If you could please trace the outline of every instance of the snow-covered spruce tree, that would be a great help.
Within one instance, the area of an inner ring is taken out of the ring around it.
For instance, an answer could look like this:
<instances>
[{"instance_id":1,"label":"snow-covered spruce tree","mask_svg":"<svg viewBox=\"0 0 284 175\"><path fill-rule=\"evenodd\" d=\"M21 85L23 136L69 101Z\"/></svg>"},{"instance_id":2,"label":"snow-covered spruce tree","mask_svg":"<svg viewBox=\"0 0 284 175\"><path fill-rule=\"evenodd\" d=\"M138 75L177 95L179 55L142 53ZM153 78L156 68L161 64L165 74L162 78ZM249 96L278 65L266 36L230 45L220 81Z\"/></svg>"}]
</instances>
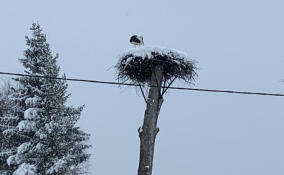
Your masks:
<instances>
[{"instance_id":1,"label":"snow-covered spruce tree","mask_svg":"<svg viewBox=\"0 0 284 175\"><path fill-rule=\"evenodd\" d=\"M10 81L5 81L0 89L0 174L3 175L8 175L13 173L14 167L10 166L7 165L6 161L9 156L13 154L13 150L11 149L16 142L16 138L14 139L8 139L4 136L3 131L9 129L9 126L15 124L17 120L11 113L14 108L14 106L12 102L9 98L10 94L12 93L14 88L12 86Z\"/></svg>"},{"instance_id":2,"label":"snow-covered spruce tree","mask_svg":"<svg viewBox=\"0 0 284 175\"><path fill-rule=\"evenodd\" d=\"M13 148L14 154L8 157L7 162L9 166L16 167L15 175L21 173L45 175L46 174L79 174L80 168L89 157L85 150L91 146L87 142L90 136L74 126L80 117L83 106L75 108L66 106L66 102L70 94L67 93L67 84L65 80L61 80L49 78L29 77L21 77L14 80L19 83L20 87L10 96L17 107L14 112L14 116L18 119L16 124L13 125L8 129L3 132L6 138L18 138L16 143ZM34 76L59 77L59 72L60 68L57 64L58 55L54 56L52 54L49 45L46 41L46 37L43 33L39 24L34 23L31 28L32 34L32 38L26 37L28 47L24 52L25 59L19 59L25 68L25 73Z\"/></svg>"}]
</instances>

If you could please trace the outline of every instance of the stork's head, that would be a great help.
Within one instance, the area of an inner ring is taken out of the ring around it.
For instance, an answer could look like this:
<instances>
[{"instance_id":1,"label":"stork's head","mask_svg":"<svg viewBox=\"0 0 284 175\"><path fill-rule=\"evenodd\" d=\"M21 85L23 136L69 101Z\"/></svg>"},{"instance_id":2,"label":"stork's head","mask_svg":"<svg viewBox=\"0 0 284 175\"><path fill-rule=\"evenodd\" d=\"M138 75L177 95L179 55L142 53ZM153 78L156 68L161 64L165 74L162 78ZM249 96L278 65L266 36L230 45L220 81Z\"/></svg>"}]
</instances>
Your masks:
<instances>
[{"instance_id":1,"label":"stork's head","mask_svg":"<svg viewBox=\"0 0 284 175\"><path fill-rule=\"evenodd\" d=\"M140 45L138 46L143 45L144 45L143 36L133 35L132 37L131 35L130 42L131 44L136 45Z\"/></svg>"}]
</instances>

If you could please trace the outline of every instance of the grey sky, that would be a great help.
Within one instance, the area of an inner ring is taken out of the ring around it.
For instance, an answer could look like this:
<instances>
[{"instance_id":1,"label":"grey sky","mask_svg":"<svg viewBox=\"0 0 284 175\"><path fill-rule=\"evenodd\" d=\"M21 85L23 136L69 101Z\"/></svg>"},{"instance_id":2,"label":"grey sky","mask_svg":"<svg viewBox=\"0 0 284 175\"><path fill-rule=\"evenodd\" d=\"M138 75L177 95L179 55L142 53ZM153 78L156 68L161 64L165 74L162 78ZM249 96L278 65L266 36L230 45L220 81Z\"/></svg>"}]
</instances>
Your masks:
<instances>
[{"instance_id":1,"label":"grey sky","mask_svg":"<svg viewBox=\"0 0 284 175\"><path fill-rule=\"evenodd\" d=\"M23 68L18 61L26 47L24 36L30 33L29 28L34 21L38 21L42 26L54 53L59 52L59 64L68 77L112 81L116 78L114 69L107 70L117 62L117 54L132 46L127 42L132 34L140 34L144 36L145 45L160 45L184 51L199 62L199 76L195 87L202 88L227 89L267 92L284 93L284 84L280 82L284 77L283 61L284 31L283 17L284 13L284 2L279 0L246 0L230 1L226 0L172 1L167 0L87 1L72 1L62 0L38 1L34 0L24 1L0 1L0 70L10 72L22 72ZM176 174L213 175L269 175L284 175L284 134L283 97L269 97L208 93L171 90L167 95L160 114L159 123L160 131L157 137L153 174L168 175ZM116 86L69 82L69 90L72 94L69 104L73 105L87 104L79 124L83 129L92 134L92 174L101 175L136 175L138 165L139 141L137 130L142 123L145 107L142 97L137 95L136 90L131 87L121 89ZM182 82L174 85L184 86Z\"/></svg>"}]
</instances>

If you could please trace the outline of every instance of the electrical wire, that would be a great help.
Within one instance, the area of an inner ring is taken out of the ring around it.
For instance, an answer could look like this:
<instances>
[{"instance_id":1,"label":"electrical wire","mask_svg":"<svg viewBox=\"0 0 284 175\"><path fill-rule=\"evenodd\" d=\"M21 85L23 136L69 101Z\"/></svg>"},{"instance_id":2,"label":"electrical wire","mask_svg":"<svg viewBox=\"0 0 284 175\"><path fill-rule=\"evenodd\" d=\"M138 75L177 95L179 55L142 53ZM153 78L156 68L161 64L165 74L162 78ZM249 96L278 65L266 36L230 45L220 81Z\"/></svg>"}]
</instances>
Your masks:
<instances>
[{"instance_id":1,"label":"electrical wire","mask_svg":"<svg viewBox=\"0 0 284 175\"><path fill-rule=\"evenodd\" d=\"M32 75L16 73L2 72L0 72L0 74L4 75L19 76L29 77L44 78L49 79L64 80L69 81L86 82L93 83L106 84L115 85L132 86L139 87L140 85L138 84L128 83L114 82L108 81L90 80L84 79L68 78L52 77L37 75ZM284 94L274 93L253 92L245 91L224 90L208 89L193 88L183 87L167 87L161 86L161 88L166 88L178 90L201 91L204 92L225 93L238 94L254 95L271 96L284 96ZM158 86L151 86L154 87L160 87Z\"/></svg>"}]
</instances>

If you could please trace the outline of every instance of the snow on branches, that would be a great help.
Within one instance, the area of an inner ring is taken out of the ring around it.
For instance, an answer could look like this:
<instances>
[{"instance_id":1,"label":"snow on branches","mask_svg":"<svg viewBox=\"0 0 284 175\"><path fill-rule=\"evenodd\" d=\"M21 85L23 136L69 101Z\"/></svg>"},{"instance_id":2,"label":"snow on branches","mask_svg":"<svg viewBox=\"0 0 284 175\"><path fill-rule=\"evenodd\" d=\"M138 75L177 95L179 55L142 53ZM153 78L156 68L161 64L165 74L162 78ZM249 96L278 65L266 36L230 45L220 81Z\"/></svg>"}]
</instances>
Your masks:
<instances>
[{"instance_id":1,"label":"snow on branches","mask_svg":"<svg viewBox=\"0 0 284 175\"><path fill-rule=\"evenodd\" d=\"M18 168L13 174L14 175L36 175L36 167L33 165L26 163L22 163Z\"/></svg>"},{"instance_id":2,"label":"snow on branches","mask_svg":"<svg viewBox=\"0 0 284 175\"><path fill-rule=\"evenodd\" d=\"M24 118L27 119L35 119L39 118L38 113L40 112L38 111L42 111L38 108L27 108L29 109L25 110L24 114Z\"/></svg>"}]
</instances>

